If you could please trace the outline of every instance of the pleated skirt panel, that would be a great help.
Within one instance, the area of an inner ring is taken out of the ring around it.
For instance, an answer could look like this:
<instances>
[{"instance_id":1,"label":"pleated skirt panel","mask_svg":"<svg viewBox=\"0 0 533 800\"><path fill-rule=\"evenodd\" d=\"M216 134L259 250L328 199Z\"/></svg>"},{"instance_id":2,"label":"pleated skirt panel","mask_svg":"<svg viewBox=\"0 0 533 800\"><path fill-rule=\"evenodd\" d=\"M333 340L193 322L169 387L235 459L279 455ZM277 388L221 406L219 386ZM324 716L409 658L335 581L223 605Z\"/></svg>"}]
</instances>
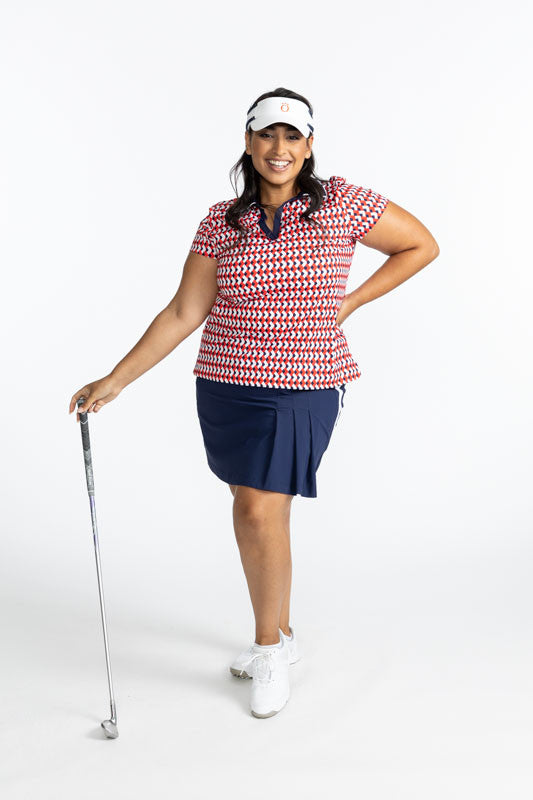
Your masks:
<instances>
[{"instance_id":1,"label":"pleated skirt panel","mask_svg":"<svg viewBox=\"0 0 533 800\"><path fill-rule=\"evenodd\" d=\"M326 389L302 390L240 385L196 377L197 410L209 468L224 482L305 497L317 497L316 474L344 405L345 385Z\"/></svg>"}]
</instances>

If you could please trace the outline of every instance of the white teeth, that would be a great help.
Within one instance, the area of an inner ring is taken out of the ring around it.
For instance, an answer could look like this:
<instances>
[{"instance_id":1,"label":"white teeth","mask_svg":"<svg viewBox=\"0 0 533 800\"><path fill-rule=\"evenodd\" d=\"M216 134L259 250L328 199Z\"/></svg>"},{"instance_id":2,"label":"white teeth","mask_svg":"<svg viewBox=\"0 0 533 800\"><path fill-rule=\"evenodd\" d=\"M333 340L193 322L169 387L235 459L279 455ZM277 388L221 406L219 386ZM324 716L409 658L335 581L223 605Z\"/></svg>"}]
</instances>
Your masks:
<instances>
[{"instance_id":1,"label":"white teeth","mask_svg":"<svg viewBox=\"0 0 533 800\"><path fill-rule=\"evenodd\" d=\"M282 167L287 165L291 162L287 161L280 161L268 160L271 164Z\"/></svg>"}]
</instances>

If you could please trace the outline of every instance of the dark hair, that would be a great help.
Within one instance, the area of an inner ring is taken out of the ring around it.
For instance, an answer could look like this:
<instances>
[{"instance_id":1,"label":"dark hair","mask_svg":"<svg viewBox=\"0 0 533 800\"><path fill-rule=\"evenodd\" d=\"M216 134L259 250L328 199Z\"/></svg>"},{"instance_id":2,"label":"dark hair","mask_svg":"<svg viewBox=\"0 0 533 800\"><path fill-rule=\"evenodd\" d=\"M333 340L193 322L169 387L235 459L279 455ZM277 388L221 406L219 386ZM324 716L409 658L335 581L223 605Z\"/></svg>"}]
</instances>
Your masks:
<instances>
[{"instance_id":1,"label":"dark hair","mask_svg":"<svg viewBox=\"0 0 533 800\"><path fill-rule=\"evenodd\" d=\"M241 242L248 233L239 223L239 219L248 209L251 202L259 198L260 175L253 165L251 156L244 151L239 159L230 170L230 180L237 196L236 201L226 210L225 219L228 225L241 232L241 237L236 244ZM315 163L314 154L311 153L310 157L305 159L304 164L297 177L297 183L300 191L308 192L310 196L310 206L300 215L300 219L304 219L309 223L323 227L318 220L311 219L310 215L322 206L324 199L324 192L322 188L323 179L315 174ZM308 106L311 116L313 112L311 104L304 96L279 86L274 90L260 95L248 109L247 114L260 101L268 97L279 96L300 100ZM244 187L242 192L239 196L237 189L237 179L242 173L244 180Z\"/></svg>"}]
</instances>

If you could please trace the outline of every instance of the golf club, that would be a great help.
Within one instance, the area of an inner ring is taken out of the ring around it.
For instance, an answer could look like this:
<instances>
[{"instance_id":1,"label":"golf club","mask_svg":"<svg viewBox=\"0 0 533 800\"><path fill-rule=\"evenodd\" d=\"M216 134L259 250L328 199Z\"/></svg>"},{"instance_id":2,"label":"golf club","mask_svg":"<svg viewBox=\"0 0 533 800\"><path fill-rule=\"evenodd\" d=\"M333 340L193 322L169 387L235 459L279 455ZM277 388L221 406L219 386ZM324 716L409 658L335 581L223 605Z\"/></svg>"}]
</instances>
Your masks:
<instances>
[{"instance_id":1,"label":"golf club","mask_svg":"<svg viewBox=\"0 0 533 800\"><path fill-rule=\"evenodd\" d=\"M95 506L93 473L88 421L88 412L79 413L86 478L90 504L94 544L98 581L100 604L104 638L108 682L110 698L111 718L100 722L107 738L115 739L119 736L117 725L116 709L113 691L111 669L108 644L104 602L103 585L101 571ZM77 402L79 408L86 399L81 396Z\"/></svg>"}]
</instances>

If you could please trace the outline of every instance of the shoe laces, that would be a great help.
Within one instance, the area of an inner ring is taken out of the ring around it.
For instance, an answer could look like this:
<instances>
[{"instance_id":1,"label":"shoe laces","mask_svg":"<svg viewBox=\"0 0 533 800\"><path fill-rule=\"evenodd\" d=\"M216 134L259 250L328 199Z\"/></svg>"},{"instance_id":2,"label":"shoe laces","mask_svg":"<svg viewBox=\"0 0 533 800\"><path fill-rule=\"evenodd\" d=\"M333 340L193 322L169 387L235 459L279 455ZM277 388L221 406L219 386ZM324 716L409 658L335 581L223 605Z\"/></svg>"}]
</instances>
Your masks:
<instances>
[{"instance_id":1,"label":"shoe laces","mask_svg":"<svg viewBox=\"0 0 533 800\"><path fill-rule=\"evenodd\" d=\"M276 655L276 649L272 649L270 650L253 653L250 659L253 671L253 678L256 679L262 683L269 683L274 681L273 675L274 667L274 659Z\"/></svg>"}]
</instances>

